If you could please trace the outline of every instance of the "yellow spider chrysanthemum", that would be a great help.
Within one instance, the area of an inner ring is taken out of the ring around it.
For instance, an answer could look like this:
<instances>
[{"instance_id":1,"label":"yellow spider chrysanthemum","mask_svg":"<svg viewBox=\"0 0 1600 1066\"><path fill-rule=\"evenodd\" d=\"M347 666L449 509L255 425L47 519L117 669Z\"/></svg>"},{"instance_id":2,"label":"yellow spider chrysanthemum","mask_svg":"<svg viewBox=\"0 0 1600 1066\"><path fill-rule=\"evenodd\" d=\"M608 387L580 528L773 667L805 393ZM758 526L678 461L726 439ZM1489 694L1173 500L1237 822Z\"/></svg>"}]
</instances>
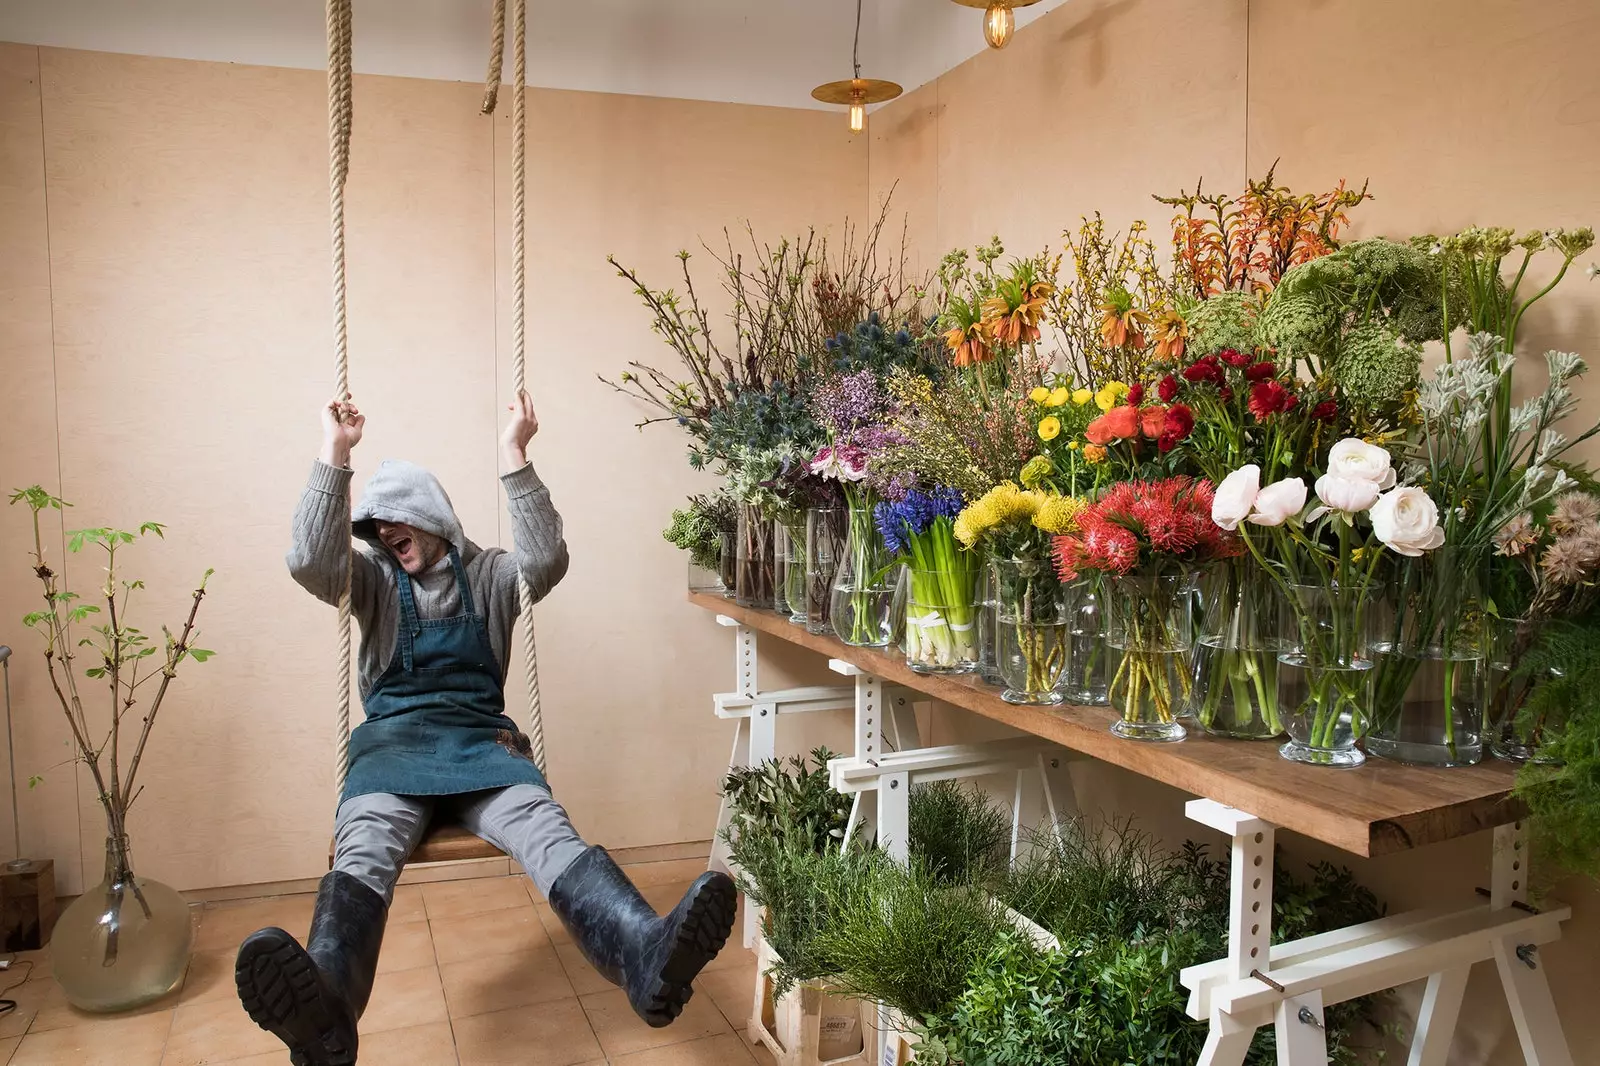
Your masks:
<instances>
[{"instance_id":1,"label":"yellow spider chrysanthemum","mask_svg":"<svg viewBox=\"0 0 1600 1066\"><path fill-rule=\"evenodd\" d=\"M1038 434L1041 440L1048 441L1055 439L1061 433L1061 421L1057 418L1052 416L1042 419L1038 426Z\"/></svg>"},{"instance_id":2,"label":"yellow spider chrysanthemum","mask_svg":"<svg viewBox=\"0 0 1600 1066\"><path fill-rule=\"evenodd\" d=\"M1093 398L1094 394L1090 389L1084 388L1080 388L1072 393L1071 398L1073 403L1078 406L1082 406L1086 404Z\"/></svg>"},{"instance_id":3,"label":"yellow spider chrysanthemum","mask_svg":"<svg viewBox=\"0 0 1600 1066\"><path fill-rule=\"evenodd\" d=\"M1075 497L1056 495L1049 495L1044 498L1038 512L1033 519L1033 524L1045 532L1053 534L1062 534L1077 531L1076 516L1084 508L1084 503Z\"/></svg>"},{"instance_id":4,"label":"yellow spider chrysanthemum","mask_svg":"<svg viewBox=\"0 0 1600 1066\"><path fill-rule=\"evenodd\" d=\"M1051 396L1051 390L1043 386L1033 388L1029 395L1030 400L1038 404L1043 404L1047 402Z\"/></svg>"},{"instance_id":5,"label":"yellow spider chrysanthemum","mask_svg":"<svg viewBox=\"0 0 1600 1066\"><path fill-rule=\"evenodd\" d=\"M1063 387L1058 387L1048 393L1047 405L1051 407L1060 407L1067 403L1070 399L1072 394L1070 389Z\"/></svg>"}]
</instances>

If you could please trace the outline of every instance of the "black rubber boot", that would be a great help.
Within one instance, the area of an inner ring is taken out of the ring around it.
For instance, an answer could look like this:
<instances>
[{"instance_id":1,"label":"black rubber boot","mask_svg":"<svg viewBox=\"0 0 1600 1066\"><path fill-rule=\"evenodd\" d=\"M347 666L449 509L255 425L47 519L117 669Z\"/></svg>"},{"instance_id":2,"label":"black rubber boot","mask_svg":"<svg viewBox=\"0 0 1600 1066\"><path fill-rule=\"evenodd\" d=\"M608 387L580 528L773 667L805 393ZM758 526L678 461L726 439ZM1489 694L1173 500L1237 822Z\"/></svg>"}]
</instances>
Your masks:
<instances>
[{"instance_id":1,"label":"black rubber boot","mask_svg":"<svg viewBox=\"0 0 1600 1066\"><path fill-rule=\"evenodd\" d=\"M726 944L735 920L737 893L733 882L725 873L704 873L667 917L658 916L603 848L592 847L554 883L548 901L590 963L607 979L625 989L634 1011L651 1027L666 1027L680 1015L692 994L692 981Z\"/></svg>"},{"instance_id":2,"label":"black rubber boot","mask_svg":"<svg viewBox=\"0 0 1600 1066\"><path fill-rule=\"evenodd\" d=\"M357 1022L369 999L387 915L387 906L380 895L348 873L331 872L321 880L308 941L304 949L287 931L268 927L249 936L240 947L236 963L236 986L243 1006L253 1021L287 1045L293 1066L351 1066L357 1061Z\"/></svg>"}]
</instances>

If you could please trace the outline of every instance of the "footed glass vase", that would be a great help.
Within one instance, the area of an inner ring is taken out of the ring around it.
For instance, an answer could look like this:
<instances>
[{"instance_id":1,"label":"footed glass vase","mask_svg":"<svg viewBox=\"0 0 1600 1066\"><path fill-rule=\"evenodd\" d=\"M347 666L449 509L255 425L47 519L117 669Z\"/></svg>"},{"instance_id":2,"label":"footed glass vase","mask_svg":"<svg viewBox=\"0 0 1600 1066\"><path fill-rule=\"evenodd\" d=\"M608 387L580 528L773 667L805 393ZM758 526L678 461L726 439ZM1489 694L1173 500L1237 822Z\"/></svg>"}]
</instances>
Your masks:
<instances>
[{"instance_id":1,"label":"footed glass vase","mask_svg":"<svg viewBox=\"0 0 1600 1066\"><path fill-rule=\"evenodd\" d=\"M1355 744L1365 734L1373 670L1364 615L1366 591L1317 585L1290 585L1283 598L1279 653L1280 709L1290 739L1278 749L1285 759L1316 765L1347 767L1361 765L1365 757Z\"/></svg>"},{"instance_id":2,"label":"footed glass vase","mask_svg":"<svg viewBox=\"0 0 1600 1066\"><path fill-rule=\"evenodd\" d=\"M188 906L176 891L156 881L135 876L130 868L127 838L107 839L105 876L100 884L84 892L61 913L54 929L51 948L54 975L70 1004L84 1011L107 1013L131 1009L158 1000L177 987L187 968L193 933Z\"/></svg>"},{"instance_id":3,"label":"footed glass vase","mask_svg":"<svg viewBox=\"0 0 1600 1066\"><path fill-rule=\"evenodd\" d=\"M889 556L874 522L871 506L852 506L848 512L845 546L836 568L831 592L830 613L833 632L847 645L863 647L884 647L891 643L894 629L892 612L898 579L898 568Z\"/></svg>"},{"instance_id":4,"label":"footed glass vase","mask_svg":"<svg viewBox=\"0 0 1600 1066\"><path fill-rule=\"evenodd\" d=\"M1198 724L1209 734L1242 739L1267 739L1285 732L1278 704L1278 630L1277 589L1269 575L1245 561L1238 560L1212 568L1202 577L1191 666L1191 709Z\"/></svg>"},{"instance_id":5,"label":"footed glass vase","mask_svg":"<svg viewBox=\"0 0 1600 1066\"><path fill-rule=\"evenodd\" d=\"M1189 675L1186 659L1191 640L1190 622L1193 593L1190 574L1178 573L1157 576L1121 575L1106 576L1108 643L1121 654L1109 687L1110 704L1122 715L1111 731L1124 739L1161 742L1181 741L1188 734L1178 719L1189 698Z\"/></svg>"},{"instance_id":6,"label":"footed glass vase","mask_svg":"<svg viewBox=\"0 0 1600 1066\"><path fill-rule=\"evenodd\" d=\"M1066 589L1057 577L1052 560L1042 557L1009 558L997 557L990 559L997 604L997 655L999 672L1006 687L1001 698L1008 703L1023 705L1053 705L1065 699L1058 687L1068 654Z\"/></svg>"},{"instance_id":7,"label":"footed glass vase","mask_svg":"<svg viewBox=\"0 0 1600 1066\"><path fill-rule=\"evenodd\" d=\"M775 601L775 540L772 523L765 519L760 508L754 505L742 504L738 511L736 579L736 603L741 607L772 611Z\"/></svg>"}]
</instances>

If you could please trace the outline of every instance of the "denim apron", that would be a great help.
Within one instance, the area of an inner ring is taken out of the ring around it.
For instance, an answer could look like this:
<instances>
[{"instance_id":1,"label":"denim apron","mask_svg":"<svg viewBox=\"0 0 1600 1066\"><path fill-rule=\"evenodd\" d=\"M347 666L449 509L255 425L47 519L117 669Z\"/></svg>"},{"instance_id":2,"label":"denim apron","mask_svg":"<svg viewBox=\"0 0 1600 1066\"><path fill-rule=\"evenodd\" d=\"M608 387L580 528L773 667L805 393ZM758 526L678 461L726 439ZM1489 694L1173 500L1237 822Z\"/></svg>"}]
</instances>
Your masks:
<instances>
[{"instance_id":1,"label":"denim apron","mask_svg":"<svg viewBox=\"0 0 1600 1066\"><path fill-rule=\"evenodd\" d=\"M529 741L504 713L503 684L483 616L477 613L459 553L453 546L449 552L463 611L451 618L420 620L409 576L395 563L401 610L393 659L364 699L365 720L351 732L347 780L340 800L370 793L409 795L449 795L526 783L545 786L545 779L532 760Z\"/></svg>"}]
</instances>

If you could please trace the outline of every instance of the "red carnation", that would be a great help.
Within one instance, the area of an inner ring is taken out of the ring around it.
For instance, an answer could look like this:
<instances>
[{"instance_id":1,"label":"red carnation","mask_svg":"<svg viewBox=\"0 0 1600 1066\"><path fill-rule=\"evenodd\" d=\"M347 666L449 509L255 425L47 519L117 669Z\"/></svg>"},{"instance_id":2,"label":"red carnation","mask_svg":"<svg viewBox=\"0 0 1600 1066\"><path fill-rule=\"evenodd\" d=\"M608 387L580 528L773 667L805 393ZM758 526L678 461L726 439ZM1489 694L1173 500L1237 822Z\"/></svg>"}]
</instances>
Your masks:
<instances>
[{"instance_id":1,"label":"red carnation","mask_svg":"<svg viewBox=\"0 0 1600 1066\"><path fill-rule=\"evenodd\" d=\"M1227 402L1232 400L1235 394L1233 389L1229 386L1224 386L1220 391L1220 397L1222 401Z\"/></svg>"},{"instance_id":2,"label":"red carnation","mask_svg":"<svg viewBox=\"0 0 1600 1066\"><path fill-rule=\"evenodd\" d=\"M1272 415L1288 410L1296 401L1295 395L1275 380L1259 381L1252 387L1248 404L1249 409L1258 421L1264 421Z\"/></svg>"},{"instance_id":3,"label":"red carnation","mask_svg":"<svg viewBox=\"0 0 1600 1066\"><path fill-rule=\"evenodd\" d=\"M1217 353L1217 357L1234 368L1244 368L1252 362L1252 357L1235 349L1229 348Z\"/></svg>"},{"instance_id":4,"label":"red carnation","mask_svg":"<svg viewBox=\"0 0 1600 1066\"><path fill-rule=\"evenodd\" d=\"M1223 370L1215 358L1208 356L1197 361L1183 371L1183 375L1189 382L1222 384L1224 377Z\"/></svg>"},{"instance_id":5,"label":"red carnation","mask_svg":"<svg viewBox=\"0 0 1600 1066\"><path fill-rule=\"evenodd\" d=\"M1134 383L1129 389L1126 399L1128 404L1137 406L1141 403L1144 393L1144 385L1140 383Z\"/></svg>"},{"instance_id":6,"label":"red carnation","mask_svg":"<svg viewBox=\"0 0 1600 1066\"><path fill-rule=\"evenodd\" d=\"M1312 411L1312 418L1318 421L1327 422L1333 421L1338 416L1338 406L1334 400L1330 399L1318 404Z\"/></svg>"},{"instance_id":7,"label":"red carnation","mask_svg":"<svg viewBox=\"0 0 1600 1066\"><path fill-rule=\"evenodd\" d=\"M1271 362L1264 361L1251 365L1246 369L1245 374L1247 380L1253 382L1264 380L1273 377L1276 371L1275 365Z\"/></svg>"},{"instance_id":8,"label":"red carnation","mask_svg":"<svg viewBox=\"0 0 1600 1066\"><path fill-rule=\"evenodd\" d=\"M1158 383L1157 392L1162 402L1171 403L1177 394L1179 386L1175 377L1169 373Z\"/></svg>"}]
</instances>

